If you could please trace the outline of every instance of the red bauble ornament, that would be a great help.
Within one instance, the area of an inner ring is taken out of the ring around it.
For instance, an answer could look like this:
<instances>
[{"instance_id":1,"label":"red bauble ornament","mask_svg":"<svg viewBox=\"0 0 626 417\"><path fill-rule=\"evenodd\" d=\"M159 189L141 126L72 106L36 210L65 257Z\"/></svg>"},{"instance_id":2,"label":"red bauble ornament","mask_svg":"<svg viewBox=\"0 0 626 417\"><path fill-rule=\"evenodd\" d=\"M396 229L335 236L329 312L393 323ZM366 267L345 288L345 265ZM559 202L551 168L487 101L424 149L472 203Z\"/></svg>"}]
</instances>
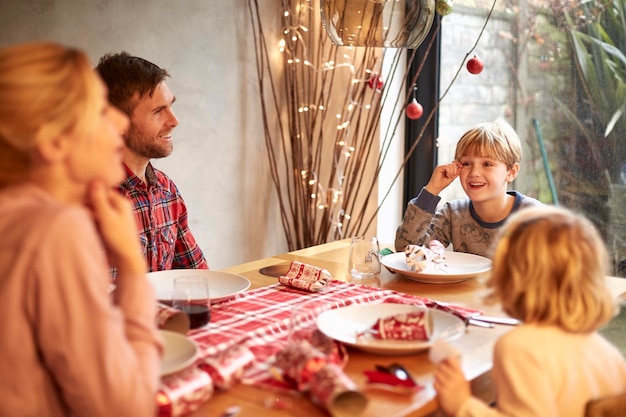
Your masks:
<instances>
[{"instance_id":1,"label":"red bauble ornament","mask_svg":"<svg viewBox=\"0 0 626 417\"><path fill-rule=\"evenodd\" d=\"M546 59L543 59L543 56L539 63L539 69L543 71L545 71L549 70L551 66L550 63L551 62Z\"/></svg>"},{"instance_id":2,"label":"red bauble ornament","mask_svg":"<svg viewBox=\"0 0 626 417\"><path fill-rule=\"evenodd\" d=\"M369 78L368 83L369 87L375 90L380 91L382 90L384 83L383 79L382 79L381 75L377 74L371 74L373 75Z\"/></svg>"},{"instance_id":3,"label":"red bauble ornament","mask_svg":"<svg viewBox=\"0 0 626 417\"><path fill-rule=\"evenodd\" d=\"M415 120L420 118L423 114L423 108L421 104L417 102L418 101L414 98L407 106L406 111L407 117L412 120Z\"/></svg>"},{"instance_id":4,"label":"red bauble ornament","mask_svg":"<svg viewBox=\"0 0 626 417\"><path fill-rule=\"evenodd\" d=\"M484 68L484 64L482 60L476 55L474 55L474 57L469 60L468 61L466 65L468 71L473 74L477 74L481 73Z\"/></svg>"}]
</instances>

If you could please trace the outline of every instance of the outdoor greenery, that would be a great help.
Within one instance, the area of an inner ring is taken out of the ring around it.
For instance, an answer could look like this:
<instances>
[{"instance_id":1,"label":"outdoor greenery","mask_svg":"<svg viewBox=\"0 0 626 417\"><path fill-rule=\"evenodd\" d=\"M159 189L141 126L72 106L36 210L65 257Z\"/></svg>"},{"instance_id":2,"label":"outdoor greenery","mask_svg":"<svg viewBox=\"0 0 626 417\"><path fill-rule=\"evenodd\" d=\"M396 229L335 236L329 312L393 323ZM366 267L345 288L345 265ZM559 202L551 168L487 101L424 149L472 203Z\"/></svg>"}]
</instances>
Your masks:
<instances>
[{"instance_id":1,"label":"outdoor greenery","mask_svg":"<svg viewBox=\"0 0 626 417\"><path fill-rule=\"evenodd\" d=\"M613 264L612 274L626 276L626 125L626 0L499 0L495 10L502 16L508 16L508 23L491 27L489 38L511 41L506 58L509 70L510 93L503 114L515 127L524 141L524 160L522 173L516 181L515 188L544 202L559 204L583 213L592 221L605 238ZM455 0L455 12L463 12L467 9L486 13L491 3L487 0Z\"/></svg>"},{"instance_id":2,"label":"outdoor greenery","mask_svg":"<svg viewBox=\"0 0 626 417\"><path fill-rule=\"evenodd\" d=\"M556 100L568 122L567 128L573 128L577 140L579 160L582 169L572 173L577 181L582 184L589 183L587 189L599 189L608 190L610 184L619 183L626 154L626 114L626 19L623 0L586 2L568 11L565 7L554 8L554 14L557 24L568 32L575 70L575 93L567 104Z\"/></svg>"},{"instance_id":3,"label":"outdoor greenery","mask_svg":"<svg viewBox=\"0 0 626 417\"><path fill-rule=\"evenodd\" d=\"M526 140L529 153L524 168L528 173L520 190L545 202L554 202L581 212L591 219L605 237L613 258L615 274L626 276L626 218L623 214L626 196L626 0L459 0L454 3L485 11L485 26L492 11L510 17L510 29L498 29L489 37L505 39L513 45L508 60L512 110L506 114ZM375 48L341 50L330 43L318 22L318 5L306 0L283 0L283 36L278 43L282 61L268 44L260 22L257 1L250 0L251 21L258 35L255 39L268 156L281 209L283 226L291 250L368 231L376 213L368 209L388 147L396 128L404 118L405 101L402 96L389 97L385 86L396 76L403 77L406 71L398 52L389 57L393 62L384 83L381 78L383 55ZM380 143L382 151L375 145L381 125L380 111L383 107L398 110ZM416 80L406 80L403 87L408 97ZM442 87L436 110L448 91L446 85ZM430 121L433 113L423 116ZM457 70L465 68L462 61Z\"/></svg>"},{"instance_id":4,"label":"outdoor greenery","mask_svg":"<svg viewBox=\"0 0 626 417\"><path fill-rule=\"evenodd\" d=\"M615 273L624 273L622 242L626 236L621 235L624 225L614 223L622 218L610 209L623 211L625 201L616 200L615 190L621 196L620 185L626 185L623 172L626 158L626 16L624 9L626 2L622 0L594 1L572 2L562 4L554 3L552 10L556 27L567 33L574 71L573 83L574 89L566 102L553 98L565 119L562 128L564 143L569 146L562 147L561 160L558 166L560 182L558 187L563 195L564 204L579 208L595 221L605 235L610 248L614 251Z\"/></svg>"}]
</instances>

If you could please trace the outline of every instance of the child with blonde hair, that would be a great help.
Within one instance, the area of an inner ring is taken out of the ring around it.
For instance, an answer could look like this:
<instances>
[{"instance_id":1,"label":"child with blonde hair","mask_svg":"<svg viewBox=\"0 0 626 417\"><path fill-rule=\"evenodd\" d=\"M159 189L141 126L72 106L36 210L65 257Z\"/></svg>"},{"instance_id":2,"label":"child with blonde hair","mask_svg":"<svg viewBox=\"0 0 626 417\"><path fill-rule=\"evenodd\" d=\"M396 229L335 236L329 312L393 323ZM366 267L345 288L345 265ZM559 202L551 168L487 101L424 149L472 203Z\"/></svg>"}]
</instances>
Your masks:
<instances>
[{"instance_id":1,"label":"child with blonde hair","mask_svg":"<svg viewBox=\"0 0 626 417\"><path fill-rule=\"evenodd\" d=\"M457 144L454 162L436 167L428 183L407 206L402 223L398 228L396 234L395 247L397 251L404 250L409 244L418 245L426 245L432 240L438 240L445 246L452 245L454 251L486 256L495 234L511 214L524 207L542 205L539 201L515 191L507 191L509 184L516 178L519 171L522 154L521 142L515 130L503 119L498 119L492 122L483 123L469 130L462 136ZM438 209L441 199L438 195L458 177L468 198L451 200Z\"/></svg>"},{"instance_id":2,"label":"child with blonde hair","mask_svg":"<svg viewBox=\"0 0 626 417\"><path fill-rule=\"evenodd\" d=\"M469 383L465 380L458 357L451 357L439 363L435 373L435 384L441 408L448 414L455 417L478 416L542 416L583 417L586 403L595 399L626 392L626 363L620 352L596 331L610 321L616 313L615 303L606 284L608 269L608 255L602 239L588 219L565 208L544 206L525 209L512 216L502 229L493 258L493 267L487 285L491 290L488 301L501 303L504 312L523 323L499 339L495 344L492 374L497 392L495 409L471 395Z\"/></svg>"}]
</instances>

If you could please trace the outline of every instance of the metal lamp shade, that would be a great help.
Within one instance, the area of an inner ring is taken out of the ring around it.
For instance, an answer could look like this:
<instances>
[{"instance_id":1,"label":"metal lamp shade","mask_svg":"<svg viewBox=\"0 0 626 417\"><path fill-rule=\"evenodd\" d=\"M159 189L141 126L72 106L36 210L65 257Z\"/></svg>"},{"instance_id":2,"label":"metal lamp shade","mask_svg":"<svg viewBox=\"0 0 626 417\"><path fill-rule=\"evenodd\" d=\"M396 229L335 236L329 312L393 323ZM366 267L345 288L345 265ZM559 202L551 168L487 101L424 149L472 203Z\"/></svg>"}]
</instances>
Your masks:
<instances>
[{"instance_id":1,"label":"metal lamp shade","mask_svg":"<svg viewBox=\"0 0 626 417\"><path fill-rule=\"evenodd\" d=\"M340 46L357 46L395 48L417 48L422 42L430 30L434 19L435 11L435 0L320 0L322 21L326 31L333 43Z\"/></svg>"}]
</instances>

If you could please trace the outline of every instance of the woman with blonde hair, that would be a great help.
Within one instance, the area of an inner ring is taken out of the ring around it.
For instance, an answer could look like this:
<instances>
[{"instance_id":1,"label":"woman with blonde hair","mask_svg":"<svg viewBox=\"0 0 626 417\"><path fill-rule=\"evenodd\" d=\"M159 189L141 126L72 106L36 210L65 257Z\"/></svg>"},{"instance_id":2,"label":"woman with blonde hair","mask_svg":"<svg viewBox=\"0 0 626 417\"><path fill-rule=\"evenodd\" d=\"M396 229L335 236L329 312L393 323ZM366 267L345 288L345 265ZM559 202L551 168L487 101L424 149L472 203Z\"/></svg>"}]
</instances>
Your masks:
<instances>
[{"instance_id":1,"label":"woman with blonde hair","mask_svg":"<svg viewBox=\"0 0 626 417\"><path fill-rule=\"evenodd\" d=\"M496 408L492 408L471 395L469 384L464 378L458 358L449 358L438 365L435 375L435 386L442 409L451 416L542 416L583 417L586 403L598 398L626 392L626 363L620 352L596 331L613 318L616 312L615 303L606 285L608 257L603 241L589 220L567 209L550 206L525 208L512 216L502 229L494 254L491 275L487 285L491 288L490 300L501 302L503 310L509 315L520 320L522 324L500 338L494 347L493 376L497 392Z\"/></svg>"},{"instance_id":2,"label":"woman with blonde hair","mask_svg":"<svg viewBox=\"0 0 626 417\"><path fill-rule=\"evenodd\" d=\"M121 161L123 143L121 135L128 125L127 117L108 103L106 90L84 52L53 43L37 42L0 48L0 237L0 315L4 334L0 339L0 416L154 416L162 346L154 324L155 304L152 289L145 278L146 267L140 252L131 205L113 189L124 177ZM118 266L116 290L109 295L109 258Z\"/></svg>"}]
</instances>

